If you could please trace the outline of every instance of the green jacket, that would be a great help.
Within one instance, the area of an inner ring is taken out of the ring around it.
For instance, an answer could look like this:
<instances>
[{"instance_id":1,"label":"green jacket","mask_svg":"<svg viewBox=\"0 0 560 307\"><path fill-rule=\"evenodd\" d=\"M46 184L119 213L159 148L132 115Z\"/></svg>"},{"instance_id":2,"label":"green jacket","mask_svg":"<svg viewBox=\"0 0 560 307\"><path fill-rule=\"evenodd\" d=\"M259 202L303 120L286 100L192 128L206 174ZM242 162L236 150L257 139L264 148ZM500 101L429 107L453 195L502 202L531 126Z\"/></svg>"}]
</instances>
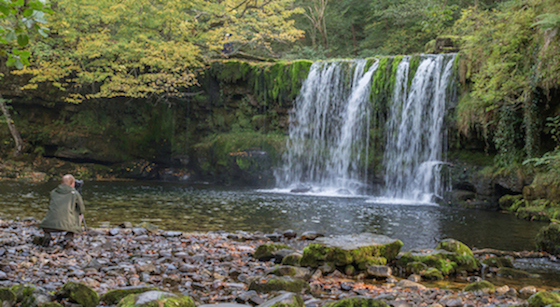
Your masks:
<instances>
[{"instance_id":1,"label":"green jacket","mask_svg":"<svg viewBox=\"0 0 560 307\"><path fill-rule=\"evenodd\" d=\"M85 207L81 195L74 189L76 188L61 183L57 188L51 191L49 208L47 214L38 227L44 228L48 228L77 233L81 232L79 219L79 215L85 213Z\"/></svg>"}]
</instances>

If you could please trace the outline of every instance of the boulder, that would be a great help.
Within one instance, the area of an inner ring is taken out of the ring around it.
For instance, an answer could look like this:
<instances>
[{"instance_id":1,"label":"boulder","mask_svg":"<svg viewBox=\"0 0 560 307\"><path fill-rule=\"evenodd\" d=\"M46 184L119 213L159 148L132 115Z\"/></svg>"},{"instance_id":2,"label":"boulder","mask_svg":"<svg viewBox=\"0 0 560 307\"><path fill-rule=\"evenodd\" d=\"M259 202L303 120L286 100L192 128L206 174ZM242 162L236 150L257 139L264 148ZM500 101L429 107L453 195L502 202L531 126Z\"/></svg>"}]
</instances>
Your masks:
<instances>
[{"instance_id":1,"label":"boulder","mask_svg":"<svg viewBox=\"0 0 560 307\"><path fill-rule=\"evenodd\" d=\"M11 290L6 288L2 288L1 290L0 288L0 305L2 306L11 307L15 305L16 301L16 294L12 291Z\"/></svg>"},{"instance_id":2,"label":"boulder","mask_svg":"<svg viewBox=\"0 0 560 307\"><path fill-rule=\"evenodd\" d=\"M404 289L419 290L425 290L426 288L425 286L419 283L410 280L402 279L404 280L400 280L396 285L396 286Z\"/></svg>"},{"instance_id":3,"label":"boulder","mask_svg":"<svg viewBox=\"0 0 560 307\"><path fill-rule=\"evenodd\" d=\"M380 278L387 278L391 276L392 276L392 270L391 268L387 266L376 265L372 265L367 267L367 271L369 275Z\"/></svg>"},{"instance_id":4,"label":"boulder","mask_svg":"<svg viewBox=\"0 0 560 307\"><path fill-rule=\"evenodd\" d=\"M502 267L498 269L497 274L497 275L501 277L522 278L538 278L539 276L538 274L534 274L530 273L524 271L506 267Z\"/></svg>"},{"instance_id":5,"label":"boulder","mask_svg":"<svg viewBox=\"0 0 560 307\"><path fill-rule=\"evenodd\" d=\"M278 296L259 305L259 307L303 307L305 306L303 300L301 296L294 293L289 292L285 292Z\"/></svg>"},{"instance_id":6,"label":"boulder","mask_svg":"<svg viewBox=\"0 0 560 307\"><path fill-rule=\"evenodd\" d=\"M194 301L188 296L178 295L169 292L159 291L148 291L143 293L135 294L131 294L125 297L119 302L118 307L128 307L139 306L145 307L152 306L175 307L195 307Z\"/></svg>"},{"instance_id":7,"label":"boulder","mask_svg":"<svg viewBox=\"0 0 560 307\"><path fill-rule=\"evenodd\" d=\"M536 245L538 249L542 250L555 255L560 254L560 224L556 223L552 223L540 229L535 239Z\"/></svg>"},{"instance_id":8,"label":"boulder","mask_svg":"<svg viewBox=\"0 0 560 307\"><path fill-rule=\"evenodd\" d=\"M460 255L456 253L441 249L432 250L426 249L428 250L410 251L401 255L397 263L398 267L409 268L409 263L418 262L425 263L428 267L432 267L437 269L444 275L448 275L460 271L467 271L471 272L478 271L479 267L478 260L473 257L468 255Z\"/></svg>"},{"instance_id":9,"label":"boulder","mask_svg":"<svg viewBox=\"0 0 560 307\"><path fill-rule=\"evenodd\" d=\"M15 293L16 297L16 301L22 305L22 306L31 307L41 306L46 303L53 301L54 297L42 288L38 287L37 288L29 286L19 285L15 285L10 289Z\"/></svg>"},{"instance_id":10,"label":"boulder","mask_svg":"<svg viewBox=\"0 0 560 307\"><path fill-rule=\"evenodd\" d=\"M57 299L66 298L71 302L79 304L85 307L96 307L99 303L99 298L98 293L84 284L72 282L67 282L55 295Z\"/></svg>"},{"instance_id":11,"label":"boulder","mask_svg":"<svg viewBox=\"0 0 560 307\"><path fill-rule=\"evenodd\" d=\"M529 307L542 307L553 304L558 303L560 303L560 294L553 292L543 291L539 291L531 296L528 300Z\"/></svg>"},{"instance_id":12,"label":"boulder","mask_svg":"<svg viewBox=\"0 0 560 307\"><path fill-rule=\"evenodd\" d=\"M309 284L303 280L286 276L279 277L273 276L268 276L264 278L259 278L251 282L248 288L250 290L254 290L258 292L268 293L275 291L286 291L290 292L299 293L309 290L310 288Z\"/></svg>"},{"instance_id":13,"label":"boulder","mask_svg":"<svg viewBox=\"0 0 560 307\"><path fill-rule=\"evenodd\" d=\"M422 272L421 275L422 278L428 280L443 280L444 278L441 271L435 268L428 268L428 269Z\"/></svg>"},{"instance_id":14,"label":"boulder","mask_svg":"<svg viewBox=\"0 0 560 307\"><path fill-rule=\"evenodd\" d=\"M389 307L389 305L383 301L368 297L357 296L357 297L348 298L344 299L325 305L327 307Z\"/></svg>"},{"instance_id":15,"label":"boulder","mask_svg":"<svg viewBox=\"0 0 560 307\"><path fill-rule=\"evenodd\" d=\"M317 238L314 242L309 244L303 251L303 255L300 261L300 266L307 266L316 268L326 264L331 263L336 266L344 268L348 265L352 265L360 270L366 270L369 265L385 265L387 261L395 258L399 252L403 244L400 240L390 238L385 236L368 233L353 235L346 235L331 237L325 237Z\"/></svg>"},{"instance_id":16,"label":"boulder","mask_svg":"<svg viewBox=\"0 0 560 307\"><path fill-rule=\"evenodd\" d=\"M268 272L266 273L269 274L279 276L288 276L301 279L306 280L311 276L311 272L309 269L305 268L291 266L281 265L283 266L278 266L273 268Z\"/></svg>"},{"instance_id":17,"label":"boulder","mask_svg":"<svg viewBox=\"0 0 560 307\"><path fill-rule=\"evenodd\" d=\"M453 239L445 239L440 242L436 248L437 249L447 250L447 251L455 253L462 256L466 256L465 255L473 257L474 256L471 249L460 241Z\"/></svg>"},{"instance_id":18,"label":"boulder","mask_svg":"<svg viewBox=\"0 0 560 307\"><path fill-rule=\"evenodd\" d=\"M110 290L106 293L101 296L100 300L104 302L109 305L113 305L118 304L121 299L131 294L137 294L149 291L158 290L157 288L151 287L124 287L116 289Z\"/></svg>"},{"instance_id":19,"label":"boulder","mask_svg":"<svg viewBox=\"0 0 560 307\"><path fill-rule=\"evenodd\" d=\"M292 253L283 257L281 264L283 265L298 266L300 265L300 261L302 257L302 254L298 253Z\"/></svg>"},{"instance_id":20,"label":"boulder","mask_svg":"<svg viewBox=\"0 0 560 307\"><path fill-rule=\"evenodd\" d=\"M290 247L284 244L267 243L262 245L258 246L254 254L253 253L253 258L255 258L261 261L268 261L276 257L276 253L283 249L289 251ZM295 251L291 251L292 254Z\"/></svg>"},{"instance_id":21,"label":"boulder","mask_svg":"<svg viewBox=\"0 0 560 307\"><path fill-rule=\"evenodd\" d=\"M507 257L492 257L482 260L483 261L481 262L489 267L494 267L498 268L502 267L513 268L513 262L511 258Z\"/></svg>"},{"instance_id":22,"label":"boulder","mask_svg":"<svg viewBox=\"0 0 560 307\"><path fill-rule=\"evenodd\" d=\"M494 293L496 289L494 285L486 280L481 280L483 281L475 282L471 283L464 288L463 291L466 292L472 292L481 291L487 293Z\"/></svg>"}]
</instances>

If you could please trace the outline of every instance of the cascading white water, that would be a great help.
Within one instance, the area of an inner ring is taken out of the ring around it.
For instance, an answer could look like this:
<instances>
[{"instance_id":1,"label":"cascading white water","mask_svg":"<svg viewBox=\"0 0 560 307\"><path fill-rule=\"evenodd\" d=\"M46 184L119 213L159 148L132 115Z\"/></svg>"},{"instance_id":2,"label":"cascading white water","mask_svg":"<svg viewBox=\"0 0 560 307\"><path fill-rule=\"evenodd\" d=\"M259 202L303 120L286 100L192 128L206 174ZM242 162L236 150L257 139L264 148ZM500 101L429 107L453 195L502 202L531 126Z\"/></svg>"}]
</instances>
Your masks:
<instances>
[{"instance_id":1,"label":"cascading white water","mask_svg":"<svg viewBox=\"0 0 560 307\"><path fill-rule=\"evenodd\" d=\"M370 112L369 97L372 76L378 66L377 61L365 72L367 60L346 61L318 62L313 64L297 98L290 119L289 139L286 153L283 158L285 166L275 172L278 187L313 192L333 192L349 194L356 194L358 188L364 184L366 175L367 148Z\"/></svg>"},{"instance_id":2,"label":"cascading white water","mask_svg":"<svg viewBox=\"0 0 560 307\"><path fill-rule=\"evenodd\" d=\"M455 55L427 55L422 58L409 88L408 89L409 71L409 57L405 57L399 64L394 87L393 99L386 127L386 147L384 157L384 164L386 168L385 180L386 190L385 196L390 198L405 199L415 202L428 203L433 202L433 197L441 197L443 189L440 172L444 147L444 122L446 99L446 93L451 75Z\"/></svg>"}]
</instances>

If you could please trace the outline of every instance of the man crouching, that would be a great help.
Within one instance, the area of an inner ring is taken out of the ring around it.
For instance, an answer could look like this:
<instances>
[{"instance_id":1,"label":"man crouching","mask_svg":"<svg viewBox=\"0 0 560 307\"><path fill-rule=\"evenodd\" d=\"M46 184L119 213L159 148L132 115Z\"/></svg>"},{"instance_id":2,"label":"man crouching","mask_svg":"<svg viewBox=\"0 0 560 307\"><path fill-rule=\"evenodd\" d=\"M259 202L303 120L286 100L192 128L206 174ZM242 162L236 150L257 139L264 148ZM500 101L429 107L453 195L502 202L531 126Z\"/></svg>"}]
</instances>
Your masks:
<instances>
[{"instance_id":1,"label":"man crouching","mask_svg":"<svg viewBox=\"0 0 560 307\"><path fill-rule=\"evenodd\" d=\"M80 227L85 209L82 197L75 188L75 179L71 174L63 175L61 184L50 193L50 200L48 212L39 225L43 230L45 234L43 242L43 246L48 247L52 239L51 233L62 232L66 231L65 238L62 243L65 248L73 247L73 240L74 234L81 231Z\"/></svg>"}]
</instances>

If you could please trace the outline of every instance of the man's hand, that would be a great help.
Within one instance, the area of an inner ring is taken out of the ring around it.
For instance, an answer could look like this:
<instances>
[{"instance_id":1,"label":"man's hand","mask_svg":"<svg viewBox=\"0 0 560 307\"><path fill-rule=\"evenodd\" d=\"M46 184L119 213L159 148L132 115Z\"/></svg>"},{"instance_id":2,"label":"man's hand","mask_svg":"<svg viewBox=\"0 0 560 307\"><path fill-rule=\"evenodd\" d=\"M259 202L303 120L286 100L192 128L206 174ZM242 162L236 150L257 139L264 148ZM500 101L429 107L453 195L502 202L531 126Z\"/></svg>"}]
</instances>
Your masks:
<instances>
[{"instance_id":1,"label":"man's hand","mask_svg":"<svg viewBox=\"0 0 560 307\"><path fill-rule=\"evenodd\" d=\"M79 221L81 225L83 222L84 217L83 214L80 214L79 217Z\"/></svg>"}]
</instances>

